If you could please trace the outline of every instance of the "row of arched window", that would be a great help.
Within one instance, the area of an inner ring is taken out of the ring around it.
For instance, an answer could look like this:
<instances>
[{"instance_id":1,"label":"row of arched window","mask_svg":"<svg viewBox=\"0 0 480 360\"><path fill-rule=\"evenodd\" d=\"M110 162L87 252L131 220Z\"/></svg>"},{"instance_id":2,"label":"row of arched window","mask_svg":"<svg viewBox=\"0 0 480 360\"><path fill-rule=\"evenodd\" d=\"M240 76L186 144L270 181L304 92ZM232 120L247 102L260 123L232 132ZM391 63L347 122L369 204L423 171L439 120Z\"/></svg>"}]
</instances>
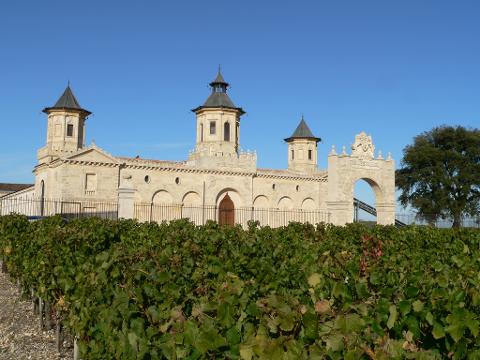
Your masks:
<instances>
[{"instance_id":1,"label":"row of arched window","mask_svg":"<svg viewBox=\"0 0 480 360\"><path fill-rule=\"evenodd\" d=\"M230 141L230 124L228 121L224 123L223 132L224 141ZM215 135L217 130L216 129L216 121L210 121L209 126L209 134L211 135ZM204 129L203 124L200 124L200 141L204 142Z\"/></svg>"},{"instance_id":2,"label":"row of arched window","mask_svg":"<svg viewBox=\"0 0 480 360\"><path fill-rule=\"evenodd\" d=\"M308 149L308 160L312 160L313 158L313 151L310 149ZM291 151L291 160L294 160L295 158L295 153L293 149Z\"/></svg>"}]
</instances>

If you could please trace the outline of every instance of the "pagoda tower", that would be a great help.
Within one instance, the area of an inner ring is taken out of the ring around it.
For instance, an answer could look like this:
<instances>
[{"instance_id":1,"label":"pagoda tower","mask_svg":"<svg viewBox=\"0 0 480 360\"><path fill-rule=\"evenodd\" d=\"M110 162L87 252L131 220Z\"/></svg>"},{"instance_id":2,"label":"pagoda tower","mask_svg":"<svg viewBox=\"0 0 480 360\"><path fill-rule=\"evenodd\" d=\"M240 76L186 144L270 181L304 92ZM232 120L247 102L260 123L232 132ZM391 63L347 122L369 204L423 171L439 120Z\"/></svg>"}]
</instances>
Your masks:
<instances>
[{"instance_id":1,"label":"pagoda tower","mask_svg":"<svg viewBox=\"0 0 480 360\"><path fill-rule=\"evenodd\" d=\"M59 157L68 155L77 151L83 148L85 143L85 124L87 117L92 113L82 108L73 93L69 84L54 106L43 109L43 112L48 115L47 122L47 137L46 146L42 148L37 152L37 156L39 163L47 163Z\"/></svg>"},{"instance_id":2,"label":"pagoda tower","mask_svg":"<svg viewBox=\"0 0 480 360\"><path fill-rule=\"evenodd\" d=\"M313 135L302 115L301 121L292 135L288 138L284 139L288 144L288 169L297 172L314 172L317 168L317 143L321 141L321 139Z\"/></svg>"}]
</instances>

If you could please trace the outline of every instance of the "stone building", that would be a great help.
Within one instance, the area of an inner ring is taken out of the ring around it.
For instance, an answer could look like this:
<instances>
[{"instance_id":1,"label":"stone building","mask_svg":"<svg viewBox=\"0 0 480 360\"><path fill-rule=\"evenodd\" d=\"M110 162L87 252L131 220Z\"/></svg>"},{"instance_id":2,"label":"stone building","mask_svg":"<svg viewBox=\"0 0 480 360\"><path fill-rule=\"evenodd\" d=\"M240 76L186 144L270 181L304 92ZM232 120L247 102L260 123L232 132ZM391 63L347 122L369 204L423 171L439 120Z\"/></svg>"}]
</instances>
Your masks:
<instances>
[{"instance_id":1,"label":"stone building","mask_svg":"<svg viewBox=\"0 0 480 360\"><path fill-rule=\"evenodd\" d=\"M8 183L0 183L0 197L8 195L8 194L17 193L20 191L31 188L34 185L30 184L26 184Z\"/></svg>"},{"instance_id":2,"label":"stone building","mask_svg":"<svg viewBox=\"0 0 480 360\"><path fill-rule=\"evenodd\" d=\"M43 112L47 115L47 134L46 145L38 151L38 165L34 167L35 185L32 191L37 199L58 199L62 201L77 201L88 211L96 211L95 203L119 201L119 216L158 221L187 217L200 224L209 218L225 223L235 222L243 224L252 219L273 226L283 225L289 221L331 222L335 224L344 224L353 221L353 195L355 181L365 179L372 187L376 196L377 222L381 224L393 224L395 216L394 163L390 156L385 159L380 155L374 158L374 148L371 138L364 133L357 135L350 155L344 150L338 155L334 147L328 155L328 169L317 169L317 144L321 139L314 136L303 117L291 136L285 139L288 146L288 169L278 170L257 168L257 153L240 151L240 138L241 118L245 111L234 104L227 93L229 85L219 71L217 77L210 83L211 93L204 104L192 110L196 118L196 142L186 161L166 161L114 156L94 144L85 145L86 121L91 112L81 107L69 86L54 106L45 108Z\"/></svg>"}]
</instances>

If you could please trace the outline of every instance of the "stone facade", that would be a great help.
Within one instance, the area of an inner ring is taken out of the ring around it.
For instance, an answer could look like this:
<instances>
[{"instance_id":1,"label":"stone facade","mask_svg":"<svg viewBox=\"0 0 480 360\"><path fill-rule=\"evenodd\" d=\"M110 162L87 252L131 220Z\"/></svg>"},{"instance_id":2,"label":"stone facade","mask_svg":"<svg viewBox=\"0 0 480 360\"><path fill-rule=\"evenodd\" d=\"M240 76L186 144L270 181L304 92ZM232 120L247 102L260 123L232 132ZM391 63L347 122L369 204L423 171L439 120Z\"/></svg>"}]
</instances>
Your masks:
<instances>
[{"instance_id":1,"label":"stone facade","mask_svg":"<svg viewBox=\"0 0 480 360\"><path fill-rule=\"evenodd\" d=\"M38 151L38 164L35 168L35 197L50 199L91 199L109 201L120 200L119 217L135 217L134 204L191 207L211 207L216 209L227 194L232 200L236 209L268 209L300 211L316 211L328 214L327 221L340 225L353 221L353 190L355 182L360 179L366 180L375 192L379 224L394 224L395 206L394 183L394 161L390 158L374 157L374 148L371 138L362 133L355 138L351 154L331 152L328 156L328 169L322 170L317 167L317 142L321 140L313 136L302 118L300 125L292 136L286 139L288 146L289 168L284 170L261 169L256 167L257 154L240 152L240 122L244 111L234 106L227 94L227 85L220 73L212 83L212 93L205 104L193 110L196 117L196 141L195 148L185 161L167 161L113 156L94 144L84 146L85 123L90 112L81 108L69 87L55 106L44 110L47 115L47 145Z\"/></svg>"}]
</instances>

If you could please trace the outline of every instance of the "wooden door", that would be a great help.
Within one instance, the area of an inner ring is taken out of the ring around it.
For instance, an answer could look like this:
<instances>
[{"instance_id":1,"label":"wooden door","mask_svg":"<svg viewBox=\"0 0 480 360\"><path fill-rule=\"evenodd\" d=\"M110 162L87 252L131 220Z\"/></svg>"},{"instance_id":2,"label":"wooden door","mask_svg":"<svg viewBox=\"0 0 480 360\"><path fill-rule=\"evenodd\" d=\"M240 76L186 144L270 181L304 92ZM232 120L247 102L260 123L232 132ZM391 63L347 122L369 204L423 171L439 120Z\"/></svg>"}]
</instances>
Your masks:
<instances>
[{"instance_id":1,"label":"wooden door","mask_svg":"<svg viewBox=\"0 0 480 360\"><path fill-rule=\"evenodd\" d=\"M235 224L234 213L234 204L233 202L227 193L223 199L221 201L219 205L219 224L222 225L227 225L232 226Z\"/></svg>"}]
</instances>

